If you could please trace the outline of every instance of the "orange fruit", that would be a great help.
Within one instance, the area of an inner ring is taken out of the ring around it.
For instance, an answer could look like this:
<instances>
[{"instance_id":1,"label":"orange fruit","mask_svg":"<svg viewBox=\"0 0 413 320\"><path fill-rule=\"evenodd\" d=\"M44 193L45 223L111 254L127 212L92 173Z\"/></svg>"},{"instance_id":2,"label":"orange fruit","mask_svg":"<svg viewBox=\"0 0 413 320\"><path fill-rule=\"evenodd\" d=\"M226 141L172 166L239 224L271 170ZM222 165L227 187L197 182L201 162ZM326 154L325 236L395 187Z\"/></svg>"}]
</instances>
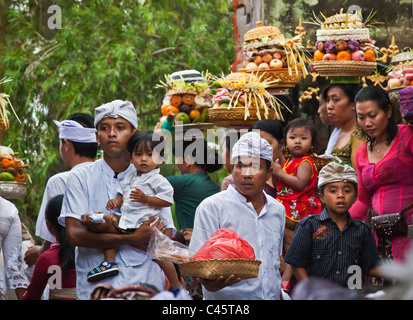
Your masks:
<instances>
[{"instance_id":1,"label":"orange fruit","mask_svg":"<svg viewBox=\"0 0 413 320\"><path fill-rule=\"evenodd\" d=\"M175 112L175 116L176 115L180 112L179 108L172 105L170 105L170 107L169 105L167 109L166 107L167 116L169 113L170 112Z\"/></svg>"},{"instance_id":2,"label":"orange fruit","mask_svg":"<svg viewBox=\"0 0 413 320\"><path fill-rule=\"evenodd\" d=\"M189 114L190 119L192 120L198 117L199 115L200 117L200 112L198 110L194 109L195 110L191 110Z\"/></svg>"},{"instance_id":3,"label":"orange fruit","mask_svg":"<svg viewBox=\"0 0 413 320\"><path fill-rule=\"evenodd\" d=\"M176 107L179 107L182 103L182 96L178 95L174 95L172 96L171 96L170 100L170 104Z\"/></svg>"},{"instance_id":4,"label":"orange fruit","mask_svg":"<svg viewBox=\"0 0 413 320\"><path fill-rule=\"evenodd\" d=\"M341 51L337 53L336 60L340 60L342 61L347 60L351 60L351 54L347 51Z\"/></svg>"},{"instance_id":5,"label":"orange fruit","mask_svg":"<svg viewBox=\"0 0 413 320\"><path fill-rule=\"evenodd\" d=\"M314 56L314 60L317 61L318 61L323 59L324 53L320 52L322 51L317 50L316 52L315 50Z\"/></svg>"},{"instance_id":6,"label":"orange fruit","mask_svg":"<svg viewBox=\"0 0 413 320\"><path fill-rule=\"evenodd\" d=\"M168 112L166 111L169 106L170 105L162 105L161 110L161 112L163 116L167 116L168 114Z\"/></svg>"},{"instance_id":7,"label":"orange fruit","mask_svg":"<svg viewBox=\"0 0 413 320\"><path fill-rule=\"evenodd\" d=\"M365 53L366 61L373 62L377 59L376 58L374 50L370 49L368 49L363 53Z\"/></svg>"}]
</instances>

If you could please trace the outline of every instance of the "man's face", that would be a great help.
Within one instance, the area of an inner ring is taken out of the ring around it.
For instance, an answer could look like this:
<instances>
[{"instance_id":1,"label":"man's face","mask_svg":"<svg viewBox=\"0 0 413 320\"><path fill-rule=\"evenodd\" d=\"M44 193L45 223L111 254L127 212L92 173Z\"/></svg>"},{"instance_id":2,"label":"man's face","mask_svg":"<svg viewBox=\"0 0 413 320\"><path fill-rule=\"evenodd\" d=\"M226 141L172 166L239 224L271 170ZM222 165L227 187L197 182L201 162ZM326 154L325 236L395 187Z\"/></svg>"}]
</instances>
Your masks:
<instances>
[{"instance_id":1,"label":"man's face","mask_svg":"<svg viewBox=\"0 0 413 320\"><path fill-rule=\"evenodd\" d=\"M134 131L129 121L123 118L119 117L120 118L103 118L99 123L97 127L97 140L100 145L101 149L107 154L111 156L116 156L123 153L127 151L127 144L130 138Z\"/></svg>"},{"instance_id":2,"label":"man's face","mask_svg":"<svg viewBox=\"0 0 413 320\"><path fill-rule=\"evenodd\" d=\"M248 196L252 196L262 192L265 186L266 182L271 176L272 169L267 170L266 162L264 159L245 157L239 157L237 162L233 165L233 176L235 188L236 190L248 198Z\"/></svg>"}]
</instances>

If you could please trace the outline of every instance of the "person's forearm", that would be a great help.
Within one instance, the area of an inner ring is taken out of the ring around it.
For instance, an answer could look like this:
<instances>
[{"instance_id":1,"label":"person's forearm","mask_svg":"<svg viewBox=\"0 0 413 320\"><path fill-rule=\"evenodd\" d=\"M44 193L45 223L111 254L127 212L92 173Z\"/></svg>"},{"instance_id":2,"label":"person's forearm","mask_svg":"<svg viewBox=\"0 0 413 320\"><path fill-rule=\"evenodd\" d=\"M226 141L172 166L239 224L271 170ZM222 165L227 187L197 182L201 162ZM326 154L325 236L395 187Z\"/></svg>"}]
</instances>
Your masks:
<instances>
[{"instance_id":1,"label":"person's forearm","mask_svg":"<svg viewBox=\"0 0 413 320\"><path fill-rule=\"evenodd\" d=\"M305 268L299 267L292 265L292 269L294 274L298 281L304 280L308 278L308 275Z\"/></svg>"},{"instance_id":2,"label":"person's forearm","mask_svg":"<svg viewBox=\"0 0 413 320\"><path fill-rule=\"evenodd\" d=\"M283 171L278 175L279 179L283 181L288 185L294 189L296 190L303 191L307 187L308 181L306 180L304 181L300 180L300 178L296 176L293 176L288 174L284 171Z\"/></svg>"},{"instance_id":3,"label":"person's forearm","mask_svg":"<svg viewBox=\"0 0 413 320\"><path fill-rule=\"evenodd\" d=\"M96 233L89 230L85 227L81 221L74 218L66 218L66 230L67 236L69 243L73 246L96 248L106 248L114 246L114 245L129 244L133 242L131 238L129 233Z\"/></svg>"},{"instance_id":4,"label":"person's forearm","mask_svg":"<svg viewBox=\"0 0 413 320\"><path fill-rule=\"evenodd\" d=\"M147 204L148 206L159 207L169 207L173 205L174 204L167 201L161 199L154 196L147 196L148 200L147 199Z\"/></svg>"}]
</instances>

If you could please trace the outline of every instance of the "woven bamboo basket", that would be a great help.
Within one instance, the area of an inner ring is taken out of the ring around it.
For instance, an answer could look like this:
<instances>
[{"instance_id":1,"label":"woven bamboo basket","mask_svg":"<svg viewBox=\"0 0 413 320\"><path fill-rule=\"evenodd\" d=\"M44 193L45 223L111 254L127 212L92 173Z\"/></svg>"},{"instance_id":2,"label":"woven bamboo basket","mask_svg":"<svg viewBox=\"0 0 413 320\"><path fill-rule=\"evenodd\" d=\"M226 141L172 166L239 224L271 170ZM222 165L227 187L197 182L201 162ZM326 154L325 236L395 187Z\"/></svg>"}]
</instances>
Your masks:
<instances>
[{"instance_id":1,"label":"woven bamboo basket","mask_svg":"<svg viewBox=\"0 0 413 320\"><path fill-rule=\"evenodd\" d=\"M399 102L400 98L399 91L405 88L406 87L397 87L388 90L388 96L392 105L394 109L398 109L400 108L400 104Z\"/></svg>"},{"instance_id":2,"label":"woven bamboo basket","mask_svg":"<svg viewBox=\"0 0 413 320\"><path fill-rule=\"evenodd\" d=\"M289 68L281 68L279 69L268 70L262 71L256 71L254 74L262 81L273 81L280 80L279 82L269 85L268 88L293 88L301 82L303 74L301 70L297 70L297 74L294 68L291 71L291 76L288 69ZM244 69L239 70L244 72Z\"/></svg>"},{"instance_id":3,"label":"woven bamboo basket","mask_svg":"<svg viewBox=\"0 0 413 320\"><path fill-rule=\"evenodd\" d=\"M209 260L194 260L180 264L179 265L180 271L182 275L186 276L199 277L205 279L214 280L221 276L226 278L233 274L237 278L246 279L258 277L261 261L257 260L241 259L211 259Z\"/></svg>"},{"instance_id":4,"label":"woven bamboo basket","mask_svg":"<svg viewBox=\"0 0 413 320\"><path fill-rule=\"evenodd\" d=\"M223 127L238 126L250 126L256 121L260 120L257 115L257 109L254 107L249 109L250 116L244 121L245 107L233 107L228 110L227 108L223 107L215 107L208 110L209 121L215 125ZM274 111L270 109L268 111L268 118L265 117L265 108L259 108L259 112L262 119L274 119Z\"/></svg>"},{"instance_id":5,"label":"woven bamboo basket","mask_svg":"<svg viewBox=\"0 0 413 320\"><path fill-rule=\"evenodd\" d=\"M5 133L9 130L10 126L10 123L7 119L6 123L3 119L0 119L0 140L2 139Z\"/></svg>"},{"instance_id":6,"label":"woven bamboo basket","mask_svg":"<svg viewBox=\"0 0 413 320\"><path fill-rule=\"evenodd\" d=\"M327 60L327 61L322 60L320 61L314 61L313 65L316 72L323 76L359 76L359 77L371 75L376 69L376 62L356 61L352 60L348 61Z\"/></svg>"}]
</instances>

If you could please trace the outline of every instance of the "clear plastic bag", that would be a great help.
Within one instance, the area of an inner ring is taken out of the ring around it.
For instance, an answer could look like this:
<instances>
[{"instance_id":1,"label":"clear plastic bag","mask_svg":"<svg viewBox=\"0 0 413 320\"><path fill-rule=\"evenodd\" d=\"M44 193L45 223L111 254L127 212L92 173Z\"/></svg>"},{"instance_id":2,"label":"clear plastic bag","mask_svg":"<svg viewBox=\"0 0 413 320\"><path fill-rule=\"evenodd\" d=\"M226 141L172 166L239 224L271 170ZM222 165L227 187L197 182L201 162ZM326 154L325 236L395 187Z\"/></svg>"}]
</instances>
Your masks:
<instances>
[{"instance_id":1,"label":"clear plastic bag","mask_svg":"<svg viewBox=\"0 0 413 320\"><path fill-rule=\"evenodd\" d=\"M149 256L153 259L160 260L164 260L176 263L183 263L192 260L193 254L188 247L181 243L173 240L155 228L152 234L148 245L147 252Z\"/></svg>"},{"instance_id":2,"label":"clear plastic bag","mask_svg":"<svg viewBox=\"0 0 413 320\"><path fill-rule=\"evenodd\" d=\"M255 260L255 255L254 250L248 242L240 237L236 232L230 229L223 228L216 231L204 244L193 257L194 260L215 259L248 259Z\"/></svg>"}]
</instances>

